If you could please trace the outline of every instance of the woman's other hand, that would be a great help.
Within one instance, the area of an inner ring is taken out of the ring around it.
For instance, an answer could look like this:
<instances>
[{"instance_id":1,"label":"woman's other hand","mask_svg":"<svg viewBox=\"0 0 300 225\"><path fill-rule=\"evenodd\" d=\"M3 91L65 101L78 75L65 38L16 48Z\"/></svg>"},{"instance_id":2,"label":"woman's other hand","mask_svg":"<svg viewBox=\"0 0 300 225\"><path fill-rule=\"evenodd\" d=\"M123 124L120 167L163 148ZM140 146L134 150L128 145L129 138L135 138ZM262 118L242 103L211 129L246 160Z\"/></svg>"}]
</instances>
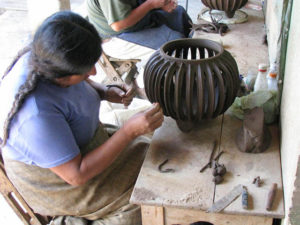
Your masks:
<instances>
[{"instance_id":1,"label":"woman's other hand","mask_svg":"<svg viewBox=\"0 0 300 225\"><path fill-rule=\"evenodd\" d=\"M105 94L105 100L116 103L121 103L125 105L123 106L127 106L130 105L132 101L134 96L135 96L135 92L133 88L128 86L124 84L119 84L121 85L108 85Z\"/></svg>"},{"instance_id":2,"label":"woman's other hand","mask_svg":"<svg viewBox=\"0 0 300 225\"><path fill-rule=\"evenodd\" d=\"M150 108L146 110L136 114L132 117L125 123L123 127L126 133L129 137L133 139L141 135L146 134L152 132L156 129L161 126L164 119L163 113L162 109L158 103L154 103Z\"/></svg>"}]
</instances>

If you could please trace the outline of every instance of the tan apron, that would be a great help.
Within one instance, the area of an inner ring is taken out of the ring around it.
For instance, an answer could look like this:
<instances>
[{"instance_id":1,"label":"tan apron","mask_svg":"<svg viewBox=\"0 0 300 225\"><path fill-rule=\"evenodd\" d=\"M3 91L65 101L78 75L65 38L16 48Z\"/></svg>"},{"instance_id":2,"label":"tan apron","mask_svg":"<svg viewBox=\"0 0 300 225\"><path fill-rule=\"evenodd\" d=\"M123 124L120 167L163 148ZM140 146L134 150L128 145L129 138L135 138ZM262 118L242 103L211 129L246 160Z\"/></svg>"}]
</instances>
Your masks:
<instances>
[{"instance_id":1,"label":"tan apron","mask_svg":"<svg viewBox=\"0 0 300 225\"><path fill-rule=\"evenodd\" d=\"M55 174L48 169L42 168L17 161L8 159L4 159L7 175L14 185L34 211L42 215L53 216L64 216L68 215L76 217L82 217L89 220L98 220L93 224L131 224L141 224L140 208L135 205L129 204L129 199L142 164L147 149L149 144L149 139L144 137L139 137L129 144L122 152L112 165L100 174L96 176L85 184L80 186L71 186ZM105 129L103 125L100 125L90 143L81 150L82 156L105 142L109 137L109 133L116 130L110 127L110 131Z\"/></svg>"}]
</instances>

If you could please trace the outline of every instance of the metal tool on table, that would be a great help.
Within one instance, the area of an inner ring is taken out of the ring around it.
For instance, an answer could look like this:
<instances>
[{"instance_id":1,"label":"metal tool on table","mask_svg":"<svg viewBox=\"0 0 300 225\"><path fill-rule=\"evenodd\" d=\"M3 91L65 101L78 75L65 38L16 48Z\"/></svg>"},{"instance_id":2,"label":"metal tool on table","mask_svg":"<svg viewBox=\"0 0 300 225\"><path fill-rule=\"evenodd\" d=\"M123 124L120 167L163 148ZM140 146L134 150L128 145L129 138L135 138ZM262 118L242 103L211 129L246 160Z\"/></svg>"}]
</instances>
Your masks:
<instances>
[{"instance_id":1,"label":"metal tool on table","mask_svg":"<svg viewBox=\"0 0 300 225\"><path fill-rule=\"evenodd\" d=\"M234 201L234 200L242 194L243 190L243 186L240 184L236 186L231 190L231 191L222 198L213 204L207 211L207 212L212 213L220 212L221 211Z\"/></svg>"},{"instance_id":2,"label":"metal tool on table","mask_svg":"<svg viewBox=\"0 0 300 225\"><path fill-rule=\"evenodd\" d=\"M215 147L217 147L217 143L218 143L216 139L213 144L213 148L211 154L210 155L209 162L212 162L214 154L217 148ZM209 165L210 169L212 167L212 163L210 163Z\"/></svg>"},{"instance_id":3,"label":"metal tool on table","mask_svg":"<svg viewBox=\"0 0 300 225\"><path fill-rule=\"evenodd\" d=\"M170 168L164 169L163 170L163 166L170 160L167 159L161 163L158 168L161 173L171 173L175 172L175 170Z\"/></svg>"},{"instance_id":4,"label":"metal tool on table","mask_svg":"<svg viewBox=\"0 0 300 225\"><path fill-rule=\"evenodd\" d=\"M213 148L211 153L210 156L208 163L203 166L200 171L200 173L205 172L203 171L209 167L210 168L211 168L213 160L217 161L223 152L222 150L215 158L216 159L213 159L214 154L217 148L216 149L217 145L217 140L215 140L213 144Z\"/></svg>"},{"instance_id":5,"label":"metal tool on table","mask_svg":"<svg viewBox=\"0 0 300 225\"><path fill-rule=\"evenodd\" d=\"M213 181L215 184L219 184L223 182L224 178L223 177L226 173L227 171L225 166L223 165L225 164L219 164L218 161L214 160L213 159L212 165L213 163L213 173L212 171L213 177L214 175Z\"/></svg>"},{"instance_id":6,"label":"metal tool on table","mask_svg":"<svg viewBox=\"0 0 300 225\"><path fill-rule=\"evenodd\" d=\"M207 163L204 167L202 167L200 171L201 173L212 164L213 161L216 161L217 161L224 152L225 151L221 151L214 159L215 160L212 160L212 161Z\"/></svg>"},{"instance_id":7,"label":"metal tool on table","mask_svg":"<svg viewBox=\"0 0 300 225\"><path fill-rule=\"evenodd\" d=\"M256 185L258 187L260 187L261 186L263 182L260 177L261 176L256 176L258 177L255 177L252 183Z\"/></svg>"},{"instance_id":8,"label":"metal tool on table","mask_svg":"<svg viewBox=\"0 0 300 225\"><path fill-rule=\"evenodd\" d=\"M277 183L273 183L270 190L268 194L267 201L266 210L268 210L268 211L272 210L272 206L275 198L277 187Z\"/></svg>"},{"instance_id":9,"label":"metal tool on table","mask_svg":"<svg viewBox=\"0 0 300 225\"><path fill-rule=\"evenodd\" d=\"M244 186L243 185L242 198L242 205L243 209L248 209L248 192L246 187Z\"/></svg>"}]
</instances>

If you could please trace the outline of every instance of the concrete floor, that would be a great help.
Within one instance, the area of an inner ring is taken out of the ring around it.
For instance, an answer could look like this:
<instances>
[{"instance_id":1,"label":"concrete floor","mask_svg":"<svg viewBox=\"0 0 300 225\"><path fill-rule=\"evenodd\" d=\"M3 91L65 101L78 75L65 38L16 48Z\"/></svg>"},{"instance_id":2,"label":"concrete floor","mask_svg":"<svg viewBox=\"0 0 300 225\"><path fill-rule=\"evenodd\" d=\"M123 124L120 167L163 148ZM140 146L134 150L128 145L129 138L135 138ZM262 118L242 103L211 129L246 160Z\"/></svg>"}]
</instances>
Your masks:
<instances>
[{"instance_id":1,"label":"concrete floor","mask_svg":"<svg viewBox=\"0 0 300 225\"><path fill-rule=\"evenodd\" d=\"M31 35L26 0L0 0L0 46L1 44L0 53L0 75L2 76L8 65L19 50L23 47L29 42ZM23 224L10 207L5 200L1 194L0 197L0 225L21 225ZM198 0L189 0L188 11L193 21L197 21L197 16L201 9L202 3ZM80 10L80 7L84 0L71 0L71 9L75 11ZM179 0L178 3L186 8L186 0Z\"/></svg>"},{"instance_id":2,"label":"concrete floor","mask_svg":"<svg viewBox=\"0 0 300 225\"><path fill-rule=\"evenodd\" d=\"M232 53L236 60L241 74L247 74L249 68L257 68L258 63L268 61L267 56L267 47L261 44L264 33L263 18L261 11L250 10L246 10L249 15L249 23L229 26L230 30L224 37L217 34L208 34L201 32L196 32L196 36L202 38L208 38L214 40L223 42L225 48ZM26 0L1 0L0 5L0 41L1 45L0 52L0 74L2 75L7 66L18 51L27 44L30 37L30 32ZM4 225L9 224L18 225L22 223L9 206L0 194L0 224ZM200 0L188 0L188 11L194 23L197 23L197 17L203 6ZM72 10L76 11L84 0L71 0L71 6ZM186 0L178 0L179 4L185 7L186 5Z\"/></svg>"}]
</instances>

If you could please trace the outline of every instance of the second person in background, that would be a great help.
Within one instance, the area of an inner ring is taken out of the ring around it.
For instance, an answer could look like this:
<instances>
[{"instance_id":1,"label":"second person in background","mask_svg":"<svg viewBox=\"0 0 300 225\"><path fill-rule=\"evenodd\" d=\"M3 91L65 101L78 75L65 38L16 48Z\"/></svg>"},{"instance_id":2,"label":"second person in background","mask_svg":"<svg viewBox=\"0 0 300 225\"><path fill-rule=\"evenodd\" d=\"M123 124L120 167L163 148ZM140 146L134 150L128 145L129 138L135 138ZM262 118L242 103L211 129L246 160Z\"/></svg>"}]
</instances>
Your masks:
<instances>
[{"instance_id":1,"label":"second person in background","mask_svg":"<svg viewBox=\"0 0 300 225\"><path fill-rule=\"evenodd\" d=\"M102 46L105 53L112 57L122 59L139 59L142 61L137 64L139 75L137 76L136 83L139 88L143 88L143 70L146 63L150 56L165 43L172 40L188 37L192 26L192 21L185 9L181 6L177 5L177 0L107 0L103 1L99 0L87 0L87 9L89 21L93 24L104 41Z\"/></svg>"}]
</instances>

